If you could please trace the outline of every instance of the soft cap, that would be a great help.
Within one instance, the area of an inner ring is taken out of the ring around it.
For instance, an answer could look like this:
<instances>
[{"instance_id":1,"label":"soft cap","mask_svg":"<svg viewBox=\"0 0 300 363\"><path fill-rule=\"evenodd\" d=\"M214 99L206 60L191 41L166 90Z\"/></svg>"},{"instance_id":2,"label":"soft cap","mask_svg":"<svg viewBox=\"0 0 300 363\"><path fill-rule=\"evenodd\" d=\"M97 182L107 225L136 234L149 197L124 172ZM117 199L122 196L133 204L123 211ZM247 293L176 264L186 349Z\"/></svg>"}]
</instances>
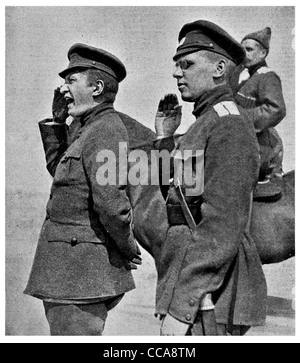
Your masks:
<instances>
[{"instance_id":1,"label":"soft cap","mask_svg":"<svg viewBox=\"0 0 300 363\"><path fill-rule=\"evenodd\" d=\"M79 43L76 43L69 49L68 54L69 64L67 68L58 74L60 77L65 78L68 73L72 70L79 67L88 68L93 68L98 69L107 73L115 78L120 83L126 76L126 69L124 65L117 57L110 53L102 49L94 47Z\"/></svg>"},{"instance_id":2,"label":"soft cap","mask_svg":"<svg viewBox=\"0 0 300 363\"><path fill-rule=\"evenodd\" d=\"M251 33L247 35L243 38L242 42L247 39L251 39L255 40L261 44L268 52L269 50L271 35L271 28L269 27L267 27L259 31Z\"/></svg>"}]
</instances>

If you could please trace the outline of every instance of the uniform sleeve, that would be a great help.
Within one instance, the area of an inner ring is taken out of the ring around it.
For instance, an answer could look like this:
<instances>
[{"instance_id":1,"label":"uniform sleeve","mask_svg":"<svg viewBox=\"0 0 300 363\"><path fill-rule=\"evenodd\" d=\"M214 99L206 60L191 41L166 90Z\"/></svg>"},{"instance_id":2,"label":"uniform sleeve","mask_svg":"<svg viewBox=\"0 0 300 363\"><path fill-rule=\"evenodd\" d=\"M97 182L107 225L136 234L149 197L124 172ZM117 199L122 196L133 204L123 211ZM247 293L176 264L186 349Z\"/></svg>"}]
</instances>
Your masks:
<instances>
[{"instance_id":1,"label":"uniform sleeve","mask_svg":"<svg viewBox=\"0 0 300 363\"><path fill-rule=\"evenodd\" d=\"M286 113L286 108L283 96L281 82L279 77L273 72L269 72L261 76L259 83L258 92L258 96L260 105L254 108L246 109L246 112L251 121L253 122L256 132L260 132L270 127L274 127L285 117Z\"/></svg>"},{"instance_id":2,"label":"uniform sleeve","mask_svg":"<svg viewBox=\"0 0 300 363\"><path fill-rule=\"evenodd\" d=\"M83 150L83 160L91 192L91 199L94 211L98 213L100 221L107 232L115 242L123 256L131 261L137 252L137 245L132 230L132 211L130 203L126 193L127 174L124 172L119 173L119 167L122 163L119 154L119 142L126 143L128 139L126 129L113 119L108 119L101 123L101 127L93 129L86 141ZM104 185L103 180L103 170L108 167L106 176L110 178L108 183ZM110 160L111 164L106 163L105 155L110 155ZM126 159L124 164L128 165Z\"/></svg>"},{"instance_id":3,"label":"uniform sleeve","mask_svg":"<svg viewBox=\"0 0 300 363\"><path fill-rule=\"evenodd\" d=\"M173 176L171 172L171 174L169 173L169 169L164 167L163 161L160 157L158 161L159 175L159 182L161 193L164 199L166 200L168 195L169 188L170 182L170 176L174 177ZM175 149L176 144L174 136L168 136L170 137L162 138L158 139L154 141L154 148L160 152L168 152L170 156L171 152ZM170 158L170 170L174 169L173 168L174 163L173 162L173 158Z\"/></svg>"},{"instance_id":4,"label":"uniform sleeve","mask_svg":"<svg viewBox=\"0 0 300 363\"><path fill-rule=\"evenodd\" d=\"M68 127L65 123L61 124L53 124L53 119L46 119L39 122L39 127L44 149L45 153L47 170L48 170L52 177L54 177L55 171L61 157L68 147Z\"/></svg>"},{"instance_id":5,"label":"uniform sleeve","mask_svg":"<svg viewBox=\"0 0 300 363\"><path fill-rule=\"evenodd\" d=\"M204 174L205 184L201 207L201 220L193 234L192 242L187 246L185 257L181 266L179 277L174 289L172 301L168 312L177 319L189 323L195 319L201 301L206 294L219 289L232 262L236 255L244 233L248 219L251 192L257 175L258 165L258 151L253 130L247 134L240 129L239 119L231 120L224 116L211 132L205 154L205 165Z\"/></svg>"}]
</instances>

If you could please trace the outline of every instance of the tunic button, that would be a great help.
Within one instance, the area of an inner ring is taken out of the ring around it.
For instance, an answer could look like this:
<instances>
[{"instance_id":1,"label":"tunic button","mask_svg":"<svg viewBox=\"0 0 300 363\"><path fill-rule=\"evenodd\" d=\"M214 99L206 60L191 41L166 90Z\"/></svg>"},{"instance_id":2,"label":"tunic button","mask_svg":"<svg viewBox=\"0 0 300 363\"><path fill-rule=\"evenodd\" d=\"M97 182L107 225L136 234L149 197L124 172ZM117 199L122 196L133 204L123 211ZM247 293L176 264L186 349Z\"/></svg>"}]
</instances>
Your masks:
<instances>
[{"instance_id":1,"label":"tunic button","mask_svg":"<svg viewBox=\"0 0 300 363\"><path fill-rule=\"evenodd\" d=\"M189 304L191 307L195 306L195 301L191 299L189 302Z\"/></svg>"},{"instance_id":2,"label":"tunic button","mask_svg":"<svg viewBox=\"0 0 300 363\"><path fill-rule=\"evenodd\" d=\"M71 245L74 246L76 245L78 241L77 240L74 236L71 240Z\"/></svg>"},{"instance_id":3,"label":"tunic button","mask_svg":"<svg viewBox=\"0 0 300 363\"><path fill-rule=\"evenodd\" d=\"M91 63L94 65L97 63L94 61Z\"/></svg>"},{"instance_id":4,"label":"tunic button","mask_svg":"<svg viewBox=\"0 0 300 363\"><path fill-rule=\"evenodd\" d=\"M191 320L191 315L190 314L186 314L186 320L189 321Z\"/></svg>"}]
</instances>

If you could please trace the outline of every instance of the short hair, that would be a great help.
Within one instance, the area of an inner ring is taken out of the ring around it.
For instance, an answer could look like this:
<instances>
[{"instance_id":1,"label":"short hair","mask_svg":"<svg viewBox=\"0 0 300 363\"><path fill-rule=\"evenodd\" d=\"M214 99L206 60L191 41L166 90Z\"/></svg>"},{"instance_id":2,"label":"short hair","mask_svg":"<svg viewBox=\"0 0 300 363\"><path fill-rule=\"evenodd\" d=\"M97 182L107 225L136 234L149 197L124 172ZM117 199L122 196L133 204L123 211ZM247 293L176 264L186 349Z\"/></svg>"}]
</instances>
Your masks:
<instances>
[{"instance_id":1,"label":"short hair","mask_svg":"<svg viewBox=\"0 0 300 363\"><path fill-rule=\"evenodd\" d=\"M92 68L89 68L83 71L87 76L87 83L91 84L95 84L97 80L102 80L104 84L104 87L102 95L105 99L105 100L109 102L114 103L119 86L118 82L114 77L103 71L96 69Z\"/></svg>"},{"instance_id":2,"label":"short hair","mask_svg":"<svg viewBox=\"0 0 300 363\"><path fill-rule=\"evenodd\" d=\"M216 63L220 61L220 60L224 60L226 64L226 68L224 76L224 80L227 82L229 82L230 77L232 73L236 66L236 64L231 60L220 54L214 52L208 51L204 51L205 53L206 58L213 63Z\"/></svg>"}]
</instances>

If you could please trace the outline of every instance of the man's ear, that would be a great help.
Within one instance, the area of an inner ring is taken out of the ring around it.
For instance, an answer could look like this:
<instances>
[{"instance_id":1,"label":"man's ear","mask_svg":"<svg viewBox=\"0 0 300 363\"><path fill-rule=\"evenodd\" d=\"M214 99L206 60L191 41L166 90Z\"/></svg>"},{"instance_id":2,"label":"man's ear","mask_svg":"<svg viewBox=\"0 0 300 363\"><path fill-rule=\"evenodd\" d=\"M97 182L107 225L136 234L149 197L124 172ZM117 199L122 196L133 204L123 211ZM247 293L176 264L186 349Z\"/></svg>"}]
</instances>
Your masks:
<instances>
[{"instance_id":1,"label":"man's ear","mask_svg":"<svg viewBox=\"0 0 300 363\"><path fill-rule=\"evenodd\" d=\"M261 59L265 59L267 55L267 50L264 48L263 47L260 51L260 57Z\"/></svg>"},{"instance_id":2,"label":"man's ear","mask_svg":"<svg viewBox=\"0 0 300 363\"><path fill-rule=\"evenodd\" d=\"M100 96L104 89L104 82L102 80L98 79L94 85L94 87L93 96L95 97Z\"/></svg>"},{"instance_id":3,"label":"man's ear","mask_svg":"<svg viewBox=\"0 0 300 363\"><path fill-rule=\"evenodd\" d=\"M213 78L220 78L224 76L226 69L226 61L223 59L222 59L216 63L216 68L213 76L215 77Z\"/></svg>"}]
</instances>

